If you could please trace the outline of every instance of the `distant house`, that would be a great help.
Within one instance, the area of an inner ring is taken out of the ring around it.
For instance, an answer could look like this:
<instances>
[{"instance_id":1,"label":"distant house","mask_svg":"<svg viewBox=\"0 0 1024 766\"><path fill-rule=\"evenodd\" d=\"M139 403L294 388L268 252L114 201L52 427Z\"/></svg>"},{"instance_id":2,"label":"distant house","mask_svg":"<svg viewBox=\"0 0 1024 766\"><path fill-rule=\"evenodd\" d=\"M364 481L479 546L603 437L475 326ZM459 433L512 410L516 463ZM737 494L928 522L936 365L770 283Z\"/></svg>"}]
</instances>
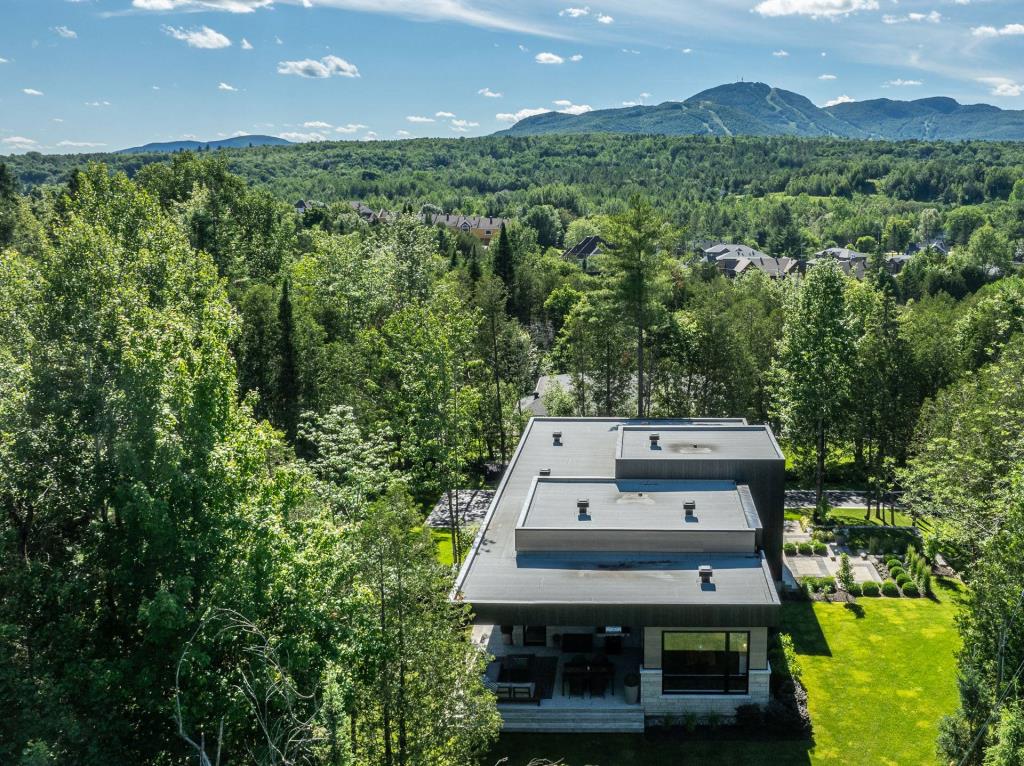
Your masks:
<instances>
[{"instance_id":1,"label":"distant house","mask_svg":"<svg viewBox=\"0 0 1024 766\"><path fill-rule=\"evenodd\" d=\"M361 202L350 202L349 205L363 220L369 223L374 224L390 220L394 217L393 213L382 208L377 210L368 206Z\"/></svg>"},{"instance_id":2,"label":"distant house","mask_svg":"<svg viewBox=\"0 0 1024 766\"><path fill-rule=\"evenodd\" d=\"M603 254L608 248L608 243L599 236L593 235L585 238L561 254L562 258L568 261L576 263L586 274L597 274L598 270L591 261L592 256Z\"/></svg>"},{"instance_id":3,"label":"distant house","mask_svg":"<svg viewBox=\"0 0 1024 766\"><path fill-rule=\"evenodd\" d=\"M458 214L427 214L426 217L428 222L434 225L443 225L449 228L472 234L482 241L485 246L489 246L492 239L497 236L506 219L487 216L470 216Z\"/></svg>"},{"instance_id":4,"label":"distant house","mask_svg":"<svg viewBox=\"0 0 1024 766\"><path fill-rule=\"evenodd\" d=\"M520 400L520 411L533 417L545 417L549 414L543 401L543 397L547 391L557 386L570 393L573 391L572 376L568 374L558 374L556 375L543 375L539 377L533 392Z\"/></svg>"},{"instance_id":5,"label":"distant house","mask_svg":"<svg viewBox=\"0 0 1024 766\"><path fill-rule=\"evenodd\" d=\"M939 237L924 242L916 243L909 245L904 255L910 256L922 251L930 249L936 250L943 255L948 255L948 247L944 237Z\"/></svg>"},{"instance_id":6,"label":"distant house","mask_svg":"<svg viewBox=\"0 0 1024 766\"><path fill-rule=\"evenodd\" d=\"M907 263L910 261L913 256L912 254L905 254L903 255L891 255L886 257L886 267L889 273L893 275L899 274Z\"/></svg>"},{"instance_id":7,"label":"distant house","mask_svg":"<svg viewBox=\"0 0 1024 766\"><path fill-rule=\"evenodd\" d=\"M308 212L313 209L313 204L305 200L300 199L295 203L294 207L297 214L302 215Z\"/></svg>"},{"instance_id":8,"label":"distant house","mask_svg":"<svg viewBox=\"0 0 1024 766\"><path fill-rule=\"evenodd\" d=\"M859 280L863 279L867 266L868 255L851 249L842 247L830 247L813 254L811 264L830 260L835 261L843 272L845 274Z\"/></svg>"},{"instance_id":9,"label":"distant house","mask_svg":"<svg viewBox=\"0 0 1024 766\"><path fill-rule=\"evenodd\" d=\"M719 243L703 250L703 261L715 264L719 272L730 279L753 270L761 271L774 280L799 272L801 264L798 260L786 257L776 258L746 245Z\"/></svg>"}]
</instances>

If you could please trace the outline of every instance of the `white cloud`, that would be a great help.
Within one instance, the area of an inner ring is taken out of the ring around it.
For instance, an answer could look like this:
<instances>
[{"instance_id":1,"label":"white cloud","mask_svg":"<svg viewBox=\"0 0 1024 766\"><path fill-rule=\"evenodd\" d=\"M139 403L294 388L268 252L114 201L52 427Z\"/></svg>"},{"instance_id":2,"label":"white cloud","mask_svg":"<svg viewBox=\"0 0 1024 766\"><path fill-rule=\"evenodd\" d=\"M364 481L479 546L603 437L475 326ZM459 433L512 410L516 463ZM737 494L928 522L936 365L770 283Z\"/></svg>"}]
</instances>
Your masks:
<instances>
[{"instance_id":1,"label":"white cloud","mask_svg":"<svg viewBox=\"0 0 1024 766\"><path fill-rule=\"evenodd\" d=\"M233 13L249 13L261 8L268 7L273 4L273 0L133 0L132 5L139 10L158 11L195 10L208 10L223 11Z\"/></svg>"},{"instance_id":2,"label":"white cloud","mask_svg":"<svg viewBox=\"0 0 1024 766\"><path fill-rule=\"evenodd\" d=\"M0 64L4 64L9 63L8 60L8 59L0 57Z\"/></svg>"},{"instance_id":3,"label":"white cloud","mask_svg":"<svg viewBox=\"0 0 1024 766\"><path fill-rule=\"evenodd\" d=\"M25 95L34 96L42 96L45 94L38 90L31 88L25 88L21 90Z\"/></svg>"},{"instance_id":4,"label":"white cloud","mask_svg":"<svg viewBox=\"0 0 1024 766\"><path fill-rule=\"evenodd\" d=\"M188 46L201 49L217 49L231 47L231 42L229 38L207 26L196 29L190 29L178 28L165 25L163 28L166 34L177 40L186 42Z\"/></svg>"},{"instance_id":5,"label":"white cloud","mask_svg":"<svg viewBox=\"0 0 1024 766\"><path fill-rule=\"evenodd\" d=\"M564 64L564 58L556 54L548 52L542 52L535 55L535 60L538 64L555 65Z\"/></svg>"},{"instance_id":6,"label":"white cloud","mask_svg":"<svg viewBox=\"0 0 1024 766\"><path fill-rule=\"evenodd\" d=\"M297 143L303 143L329 140L324 134L317 132L285 132L278 135L280 138Z\"/></svg>"},{"instance_id":7,"label":"white cloud","mask_svg":"<svg viewBox=\"0 0 1024 766\"><path fill-rule=\"evenodd\" d=\"M410 115L405 118L407 122L414 123L431 123L435 122L435 119L431 117L414 115Z\"/></svg>"},{"instance_id":8,"label":"white cloud","mask_svg":"<svg viewBox=\"0 0 1024 766\"><path fill-rule=\"evenodd\" d=\"M229 92L237 92L237 88L225 82L220 82L218 86L218 90Z\"/></svg>"},{"instance_id":9,"label":"white cloud","mask_svg":"<svg viewBox=\"0 0 1024 766\"><path fill-rule=\"evenodd\" d=\"M85 106L98 108L110 106L111 102L104 100L96 100L94 101L83 102Z\"/></svg>"},{"instance_id":10,"label":"white cloud","mask_svg":"<svg viewBox=\"0 0 1024 766\"><path fill-rule=\"evenodd\" d=\"M407 130L401 129L396 131L396 135L403 137L407 137L413 135Z\"/></svg>"},{"instance_id":11,"label":"white cloud","mask_svg":"<svg viewBox=\"0 0 1024 766\"><path fill-rule=\"evenodd\" d=\"M691 54L692 52L692 48L684 48L680 50L682 51L681 52L685 54Z\"/></svg>"},{"instance_id":12,"label":"white cloud","mask_svg":"<svg viewBox=\"0 0 1024 766\"><path fill-rule=\"evenodd\" d=\"M458 132L466 132L471 128L480 126L478 122L461 119L453 119L450 124L451 130Z\"/></svg>"},{"instance_id":13,"label":"white cloud","mask_svg":"<svg viewBox=\"0 0 1024 766\"><path fill-rule=\"evenodd\" d=\"M361 77L356 66L339 57L332 55L328 55L319 60L307 59L295 61L279 61L277 70L279 74L292 75L308 78L328 78L334 76L340 76L354 78Z\"/></svg>"},{"instance_id":14,"label":"white cloud","mask_svg":"<svg viewBox=\"0 0 1024 766\"><path fill-rule=\"evenodd\" d=\"M1018 97L1024 94L1024 83L1017 82L1009 78L999 76L979 77L978 81L990 87L990 95L1002 97Z\"/></svg>"},{"instance_id":15,"label":"white cloud","mask_svg":"<svg viewBox=\"0 0 1024 766\"><path fill-rule=\"evenodd\" d=\"M309 129L330 129L334 126L326 122L322 121L308 121L303 123L303 127Z\"/></svg>"},{"instance_id":16,"label":"white cloud","mask_svg":"<svg viewBox=\"0 0 1024 766\"><path fill-rule=\"evenodd\" d=\"M583 58L582 54L577 54L570 55L570 61L574 62L578 62L582 60Z\"/></svg>"},{"instance_id":17,"label":"white cloud","mask_svg":"<svg viewBox=\"0 0 1024 766\"><path fill-rule=\"evenodd\" d=\"M636 100L623 101L621 106L628 107L638 106L644 104L646 100L650 98L651 94L646 92L642 92Z\"/></svg>"},{"instance_id":18,"label":"white cloud","mask_svg":"<svg viewBox=\"0 0 1024 766\"><path fill-rule=\"evenodd\" d=\"M547 108L523 108L514 113L499 113L494 116L498 121L513 123L517 122L528 117L553 111Z\"/></svg>"},{"instance_id":19,"label":"white cloud","mask_svg":"<svg viewBox=\"0 0 1024 766\"><path fill-rule=\"evenodd\" d=\"M517 46L520 51L523 52L529 52L529 48L528 48L522 44L518 44Z\"/></svg>"},{"instance_id":20,"label":"white cloud","mask_svg":"<svg viewBox=\"0 0 1024 766\"><path fill-rule=\"evenodd\" d=\"M345 125L336 127L335 131L339 133L348 134L354 133L361 129L365 129L369 126L363 124L355 123L349 123Z\"/></svg>"},{"instance_id":21,"label":"white cloud","mask_svg":"<svg viewBox=\"0 0 1024 766\"><path fill-rule=\"evenodd\" d=\"M1012 24L1007 24L999 28L992 26L981 26L972 28L972 35L979 37L987 37L1010 36L1024 35L1024 24L1016 23Z\"/></svg>"},{"instance_id":22,"label":"white cloud","mask_svg":"<svg viewBox=\"0 0 1024 766\"><path fill-rule=\"evenodd\" d=\"M622 48L621 51L623 53L635 55L639 55L641 51L634 49Z\"/></svg>"},{"instance_id":23,"label":"white cloud","mask_svg":"<svg viewBox=\"0 0 1024 766\"><path fill-rule=\"evenodd\" d=\"M602 24L608 25L613 23L615 19L611 16L606 14L601 14L597 17L597 21Z\"/></svg>"},{"instance_id":24,"label":"white cloud","mask_svg":"<svg viewBox=\"0 0 1024 766\"><path fill-rule=\"evenodd\" d=\"M96 148L105 146L108 144L96 142L89 142L77 141L63 140L57 143L57 147L80 148Z\"/></svg>"},{"instance_id":25,"label":"white cloud","mask_svg":"<svg viewBox=\"0 0 1024 766\"><path fill-rule=\"evenodd\" d=\"M819 80L828 81L836 80L837 76L833 74L823 74L818 77Z\"/></svg>"},{"instance_id":26,"label":"white cloud","mask_svg":"<svg viewBox=\"0 0 1024 766\"><path fill-rule=\"evenodd\" d=\"M68 27L63 25L60 25L53 28L53 30L56 34L65 39L76 39L78 36L76 32Z\"/></svg>"},{"instance_id":27,"label":"white cloud","mask_svg":"<svg viewBox=\"0 0 1024 766\"><path fill-rule=\"evenodd\" d=\"M875 10L879 8L878 0L763 0L754 7L754 11L763 16L772 17L799 15L809 16L813 18L823 18L845 16L861 11Z\"/></svg>"},{"instance_id":28,"label":"white cloud","mask_svg":"<svg viewBox=\"0 0 1024 766\"><path fill-rule=\"evenodd\" d=\"M240 45L242 50L252 50L253 46L246 38L242 38Z\"/></svg>"},{"instance_id":29,"label":"white cloud","mask_svg":"<svg viewBox=\"0 0 1024 766\"><path fill-rule=\"evenodd\" d=\"M12 136L0 139L0 143L15 151L30 151L38 147L38 142L29 138L21 136Z\"/></svg>"},{"instance_id":30,"label":"white cloud","mask_svg":"<svg viewBox=\"0 0 1024 766\"><path fill-rule=\"evenodd\" d=\"M377 133L373 131L369 131L363 135L360 139L362 141L370 141L377 140L379 137Z\"/></svg>"},{"instance_id":31,"label":"white cloud","mask_svg":"<svg viewBox=\"0 0 1024 766\"><path fill-rule=\"evenodd\" d=\"M884 85L884 87L910 87L923 85L923 81L919 80L898 78L893 80L887 81Z\"/></svg>"},{"instance_id":32,"label":"white cloud","mask_svg":"<svg viewBox=\"0 0 1024 766\"><path fill-rule=\"evenodd\" d=\"M578 115L592 111L592 107L590 105L582 104L574 104L571 100L565 99L562 99L552 102L559 107L558 112L574 115Z\"/></svg>"},{"instance_id":33,"label":"white cloud","mask_svg":"<svg viewBox=\"0 0 1024 766\"><path fill-rule=\"evenodd\" d=\"M790 55L787 50L780 49L772 52L772 55L776 57L787 57Z\"/></svg>"},{"instance_id":34,"label":"white cloud","mask_svg":"<svg viewBox=\"0 0 1024 766\"><path fill-rule=\"evenodd\" d=\"M925 22L938 24L942 21L942 14L937 11L933 10L928 13L913 12L909 13L904 16L898 16L887 14L882 16L882 23L890 25L912 22L916 23Z\"/></svg>"},{"instance_id":35,"label":"white cloud","mask_svg":"<svg viewBox=\"0 0 1024 766\"><path fill-rule=\"evenodd\" d=\"M435 113L435 117L440 118L453 118L456 116L454 113L447 111L439 111Z\"/></svg>"},{"instance_id":36,"label":"white cloud","mask_svg":"<svg viewBox=\"0 0 1024 766\"><path fill-rule=\"evenodd\" d=\"M572 18L578 18L588 16L590 13L590 7L570 7L559 11L559 16L566 16Z\"/></svg>"},{"instance_id":37,"label":"white cloud","mask_svg":"<svg viewBox=\"0 0 1024 766\"><path fill-rule=\"evenodd\" d=\"M847 95L842 95L836 98L825 102L824 106L829 107L845 103L850 103L856 100Z\"/></svg>"},{"instance_id":38,"label":"white cloud","mask_svg":"<svg viewBox=\"0 0 1024 766\"><path fill-rule=\"evenodd\" d=\"M503 94L500 92L493 91L488 87L484 87L477 91L478 94L488 98L501 98Z\"/></svg>"}]
</instances>

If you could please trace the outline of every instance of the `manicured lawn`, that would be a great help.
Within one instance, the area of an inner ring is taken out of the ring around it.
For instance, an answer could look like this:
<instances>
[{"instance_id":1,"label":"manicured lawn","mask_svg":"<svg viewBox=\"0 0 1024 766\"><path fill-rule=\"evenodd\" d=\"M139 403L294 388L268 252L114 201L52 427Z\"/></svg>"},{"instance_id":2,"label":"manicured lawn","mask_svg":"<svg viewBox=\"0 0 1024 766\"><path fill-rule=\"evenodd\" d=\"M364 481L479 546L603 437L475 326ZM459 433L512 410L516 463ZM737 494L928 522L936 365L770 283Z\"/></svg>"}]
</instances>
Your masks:
<instances>
[{"instance_id":1,"label":"manicured lawn","mask_svg":"<svg viewBox=\"0 0 1024 766\"><path fill-rule=\"evenodd\" d=\"M769 741L669 741L637 735L505 735L479 766L491 766L507 756L507 766L525 766L531 758L562 759L563 766L656 766L672 764L887 764L935 764L934 747L939 717L956 709L955 654L959 641L953 622L959 593L952 585L939 583L936 600L864 598L850 608L837 604L798 602L783 605L784 629L792 634L803 667L814 728L814 743Z\"/></svg>"},{"instance_id":2,"label":"manicured lawn","mask_svg":"<svg viewBox=\"0 0 1024 766\"><path fill-rule=\"evenodd\" d=\"M884 520L878 519L873 508L870 518L865 521L866 507L854 508L832 508L829 513L829 518L842 525L863 525L892 526L893 514L887 509L884 514ZM813 514L813 508L800 508L798 509L787 509L784 516L788 520L797 520L803 518L810 519ZM897 510L895 514L895 526L913 526L913 522L909 515L901 511ZM923 526L924 521L919 519L918 526Z\"/></svg>"},{"instance_id":3,"label":"manicured lawn","mask_svg":"<svg viewBox=\"0 0 1024 766\"><path fill-rule=\"evenodd\" d=\"M431 533L436 549L436 554L439 562L449 567L453 563L452 538L452 533L448 531L433 529Z\"/></svg>"}]
</instances>

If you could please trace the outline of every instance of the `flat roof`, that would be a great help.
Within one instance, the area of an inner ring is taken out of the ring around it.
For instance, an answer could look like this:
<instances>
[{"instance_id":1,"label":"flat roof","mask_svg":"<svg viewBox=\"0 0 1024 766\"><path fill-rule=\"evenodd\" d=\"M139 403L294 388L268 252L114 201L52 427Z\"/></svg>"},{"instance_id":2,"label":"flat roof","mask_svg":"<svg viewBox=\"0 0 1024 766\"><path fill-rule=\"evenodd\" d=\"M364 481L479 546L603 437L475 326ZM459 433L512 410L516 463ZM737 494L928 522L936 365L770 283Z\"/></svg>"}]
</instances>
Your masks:
<instances>
[{"instance_id":1,"label":"flat roof","mask_svg":"<svg viewBox=\"0 0 1024 766\"><path fill-rule=\"evenodd\" d=\"M618 447L618 458L630 460L785 460L770 430L765 426L744 424L685 425L626 425L621 429ZM652 444L650 437L656 433L659 437L657 444Z\"/></svg>"},{"instance_id":2,"label":"flat roof","mask_svg":"<svg viewBox=\"0 0 1024 766\"><path fill-rule=\"evenodd\" d=\"M668 480L554 477L537 477L525 502L517 526L534 529L665 530L744 530L750 528L737 485L730 481ZM586 499L589 505L586 520L580 521L577 504L580 499ZM685 501L694 501L695 509L692 518L685 517L684 505Z\"/></svg>"},{"instance_id":3,"label":"flat roof","mask_svg":"<svg viewBox=\"0 0 1024 766\"><path fill-rule=\"evenodd\" d=\"M733 437L723 432L747 426L743 419L639 420L612 418L533 418L528 424L479 533L454 585L453 595L475 605L498 604L624 604L661 606L710 605L747 605L774 609L780 602L763 556L752 551L732 554L647 554L636 552L516 552L515 531L528 496L541 469L548 469L558 478L608 477L608 491L617 486L614 478L618 442L622 427L645 426L663 431L670 426L689 426L715 434L705 438L726 440ZM696 567L710 563L715 568L714 589L701 589ZM775 440L766 425L742 432L746 438ZM539 511L536 521L543 524L547 511ZM556 444L552 433L561 432L560 444ZM741 444L734 440L731 448L739 453ZM574 506L576 490L570 490Z\"/></svg>"}]
</instances>

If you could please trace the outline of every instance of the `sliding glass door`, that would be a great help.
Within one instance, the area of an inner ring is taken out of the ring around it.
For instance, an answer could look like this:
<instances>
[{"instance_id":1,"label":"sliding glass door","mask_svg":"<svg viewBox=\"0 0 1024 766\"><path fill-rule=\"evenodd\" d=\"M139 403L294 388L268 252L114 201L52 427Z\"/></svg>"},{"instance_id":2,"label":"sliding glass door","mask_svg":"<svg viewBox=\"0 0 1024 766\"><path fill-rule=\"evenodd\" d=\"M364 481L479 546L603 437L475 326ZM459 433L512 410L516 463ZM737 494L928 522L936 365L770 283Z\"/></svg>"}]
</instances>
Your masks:
<instances>
[{"instance_id":1,"label":"sliding glass door","mask_svg":"<svg viewBox=\"0 0 1024 766\"><path fill-rule=\"evenodd\" d=\"M749 648L749 632L737 632L664 631L662 635L662 662L663 694L685 694L748 693Z\"/></svg>"}]
</instances>

